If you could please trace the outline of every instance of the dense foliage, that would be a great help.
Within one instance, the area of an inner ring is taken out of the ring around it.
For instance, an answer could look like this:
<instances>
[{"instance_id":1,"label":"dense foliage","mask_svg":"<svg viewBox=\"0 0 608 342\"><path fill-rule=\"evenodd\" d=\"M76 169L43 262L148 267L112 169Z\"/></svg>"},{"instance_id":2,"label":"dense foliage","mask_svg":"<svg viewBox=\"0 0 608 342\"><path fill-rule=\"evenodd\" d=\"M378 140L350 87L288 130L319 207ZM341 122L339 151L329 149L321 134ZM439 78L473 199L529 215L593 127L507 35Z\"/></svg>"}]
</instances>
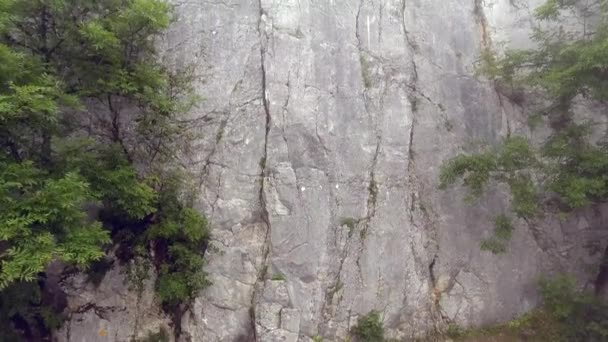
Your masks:
<instances>
[{"instance_id":1,"label":"dense foliage","mask_svg":"<svg viewBox=\"0 0 608 342\"><path fill-rule=\"evenodd\" d=\"M574 280L568 276L564 275L559 275L553 278L541 280L540 287L540 292L543 299L543 308L558 324L556 325L562 341L604 341L608 340L608 306L593 294L578 291Z\"/></svg>"},{"instance_id":2,"label":"dense foliage","mask_svg":"<svg viewBox=\"0 0 608 342\"><path fill-rule=\"evenodd\" d=\"M352 334L356 337L359 342L384 342L384 330L380 315L377 311L371 311L366 315L359 318L356 325L351 330Z\"/></svg>"},{"instance_id":3,"label":"dense foliage","mask_svg":"<svg viewBox=\"0 0 608 342\"><path fill-rule=\"evenodd\" d=\"M511 205L512 212L520 218L529 219L542 213L541 209L549 205L563 213L605 201L608 197L608 146L605 139L605 131L598 131L592 121L583 118L591 115L575 116L573 108L577 102L579 115L583 103L604 110L608 95L608 1L549 0L534 12L539 22L531 37L537 46L533 49L523 50L508 50L501 54L487 50L483 54L477 71L495 82L497 88L514 101L520 101L523 91L540 93L546 101L530 114L530 123L545 122L552 133L541 146L535 146L523 137L509 136L501 144L475 153L459 155L443 164L440 177L442 189L462 179L471 196L479 196L491 180L505 183L510 187L512 196ZM569 32L560 24L566 16L575 16L582 27L577 26ZM488 249L500 252L505 250L503 241Z\"/></svg>"},{"instance_id":4,"label":"dense foliage","mask_svg":"<svg viewBox=\"0 0 608 342\"><path fill-rule=\"evenodd\" d=\"M186 69L175 72L163 67L153 42L168 26L172 20L171 8L164 0L0 0L0 290L0 321L9 322L23 334L28 330L37 329L32 322L37 321L48 329L39 301L31 299L28 305L11 303L5 293L33 284L44 290L45 270L50 263L57 261L82 269L102 258L112 242L120 246L118 256L124 260L132 258L151 258L159 273L157 288L162 303L174 306L190 300L207 282L202 266L208 235L207 222L192 207L184 194L186 177L174 167L175 152L191 138L180 116L191 108L196 100L190 88L192 72Z\"/></svg>"},{"instance_id":5,"label":"dense foliage","mask_svg":"<svg viewBox=\"0 0 608 342\"><path fill-rule=\"evenodd\" d=\"M0 292L0 341L5 342L19 341L24 338L30 341L41 341L54 329L60 326L64 318L61 306L51 305L53 300L44 294L36 282L25 282L17 286L10 286Z\"/></svg>"}]
</instances>

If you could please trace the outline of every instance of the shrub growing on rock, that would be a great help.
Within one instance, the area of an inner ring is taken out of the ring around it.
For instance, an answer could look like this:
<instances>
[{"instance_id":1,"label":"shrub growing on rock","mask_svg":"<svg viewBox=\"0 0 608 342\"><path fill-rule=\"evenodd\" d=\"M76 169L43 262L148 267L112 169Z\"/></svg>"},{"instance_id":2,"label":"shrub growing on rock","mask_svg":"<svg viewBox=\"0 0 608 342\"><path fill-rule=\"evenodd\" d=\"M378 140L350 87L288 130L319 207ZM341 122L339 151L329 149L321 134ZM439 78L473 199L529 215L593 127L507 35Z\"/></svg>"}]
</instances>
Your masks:
<instances>
[{"instance_id":1,"label":"shrub growing on rock","mask_svg":"<svg viewBox=\"0 0 608 342\"><path fill-rule=\"evenodd\" d=\"M356 337L359 342L384 342L384 330L380 315L377 311L371 311L366 315L359 318L357 324L351 330L352 334Z\"/></svg>"}]
</instances>

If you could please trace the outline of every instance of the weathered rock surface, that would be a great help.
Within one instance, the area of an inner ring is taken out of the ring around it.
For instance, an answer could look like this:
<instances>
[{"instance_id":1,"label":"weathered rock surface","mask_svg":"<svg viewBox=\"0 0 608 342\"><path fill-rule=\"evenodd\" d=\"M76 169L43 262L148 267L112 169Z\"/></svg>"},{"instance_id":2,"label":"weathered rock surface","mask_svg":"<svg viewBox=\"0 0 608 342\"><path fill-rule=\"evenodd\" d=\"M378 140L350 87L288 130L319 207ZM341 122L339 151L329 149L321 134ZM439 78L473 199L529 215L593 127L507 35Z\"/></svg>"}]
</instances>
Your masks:
<instances>
[{"instance_id":1,"label":"weathered rock surface","mask_svg":"<svg viewBox=\"0 0 608 342\"><path fill-rule=\"evenodd\" d=\"M105 342L109 341L122 342L140 341L152 334L156 334L162 329L170 332L170 319L162 313L154 297L154 275L151 270L147 279L142 279L138 281L127 275L126 270L115 263L103 277L98 287L88 279L87 275L79 274L65 279L61 284L68 297L68 305L69 319L55 336L55 340L59 342Z\"/></svg>"},{"instance_id":2,"label":"weathered rock surface","mask_svg":"<svg viewBox=\"0 0 608 342\"><path fill-rule=\"evenodd\" d=\"M206 99L193 114L193 122L203 137L190 152L190 165L200 181L200 209L212 221L214 250L209 251L207 268L214 285L202 292L182 321L182 341L308 341L315 335L330 341L342 340L359 317L374 309L381 312L388 337L406 339L427 335L451 321L463 325L479 325L510 319L537 304L536 281L541 274L556 271L572 271L586 282L596 276L584 269L596 267L604 246L606 209L589 210L564 221L549 217L532 225L519 221L507 254L497 256L480 250L479 243L492 232L491 218L508 206L508 199L500 186L473 204L463 203L463 189L437 191L437 179L440 163L477 140L493 143L508 134L519 133L535 137L527 128L524 109L513 103L491 84L473 78L473 66L482 48L505 42L527 46L531 9L541 1L475 0L174 0L179 19L162 43L171 64L195 64L198 77L197 90ZM133 331L129 316L134 307L124 304L129 313L118 310L102 318L88 319L96 313L90 310L76 314L61 336L85 336L84 341L102 327L125 337ZM106 295L98 290L80 296L97 296L73 303L102 303ZM113 296L132 302L130 295L114 291ZM144 324L158 326L163 320L157 316ZM101 287L113 287L113 275Z\"/></svg>"}]
</instances>

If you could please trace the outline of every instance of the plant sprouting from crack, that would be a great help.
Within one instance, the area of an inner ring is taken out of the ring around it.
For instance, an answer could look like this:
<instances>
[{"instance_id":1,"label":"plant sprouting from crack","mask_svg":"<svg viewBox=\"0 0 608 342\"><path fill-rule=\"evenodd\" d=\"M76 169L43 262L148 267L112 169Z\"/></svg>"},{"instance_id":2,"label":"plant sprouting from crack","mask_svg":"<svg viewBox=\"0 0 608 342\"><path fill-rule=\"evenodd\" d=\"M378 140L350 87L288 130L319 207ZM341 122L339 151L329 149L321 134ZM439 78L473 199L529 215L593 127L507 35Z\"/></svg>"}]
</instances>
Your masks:
<instances>
[{"instance_id":1,"label":"plant sprouting from crack","mask_svg":"<svg viewBox=\"0 0 608 342\"><path fill-rule=\"evenodd\" d=\"M365 88L368 89L372 87L372 74L370 62L363 54L360 54L360 64L363 82Z\"/></svg>"}]
</instances>

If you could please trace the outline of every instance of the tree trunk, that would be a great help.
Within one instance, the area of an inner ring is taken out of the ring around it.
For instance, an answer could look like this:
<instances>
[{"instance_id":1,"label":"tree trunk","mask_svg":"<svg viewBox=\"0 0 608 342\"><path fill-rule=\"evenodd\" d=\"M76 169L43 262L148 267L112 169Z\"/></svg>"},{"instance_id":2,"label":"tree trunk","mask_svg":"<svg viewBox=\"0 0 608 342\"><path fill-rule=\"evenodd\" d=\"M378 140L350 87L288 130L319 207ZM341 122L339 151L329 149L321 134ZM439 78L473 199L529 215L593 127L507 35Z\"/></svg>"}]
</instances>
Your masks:
<instances>
[{"instance_id":1,"label":"tree trunk","mask_svg":"<svg viewBox=\"0 0 608 342\"><path fill-rule=\"evenodd\" d=\"M608 302L608 244L605 250L599 267L599 271L595 281L595 292L597 296Z\"/></svg>"},{"instance_id":2,"label":"tree trunk","mask_svg":"<svg viewBox=\"0 0 608 342\"><path fill-rule=\"evenodd\" d=\"M52 159L51 156L52 151L51 146L51 134L49 130L48 129L44 129L42 133L42 141L41 152L41 161L43 165L50 165Z\"/></svg>"}]
</instances>

